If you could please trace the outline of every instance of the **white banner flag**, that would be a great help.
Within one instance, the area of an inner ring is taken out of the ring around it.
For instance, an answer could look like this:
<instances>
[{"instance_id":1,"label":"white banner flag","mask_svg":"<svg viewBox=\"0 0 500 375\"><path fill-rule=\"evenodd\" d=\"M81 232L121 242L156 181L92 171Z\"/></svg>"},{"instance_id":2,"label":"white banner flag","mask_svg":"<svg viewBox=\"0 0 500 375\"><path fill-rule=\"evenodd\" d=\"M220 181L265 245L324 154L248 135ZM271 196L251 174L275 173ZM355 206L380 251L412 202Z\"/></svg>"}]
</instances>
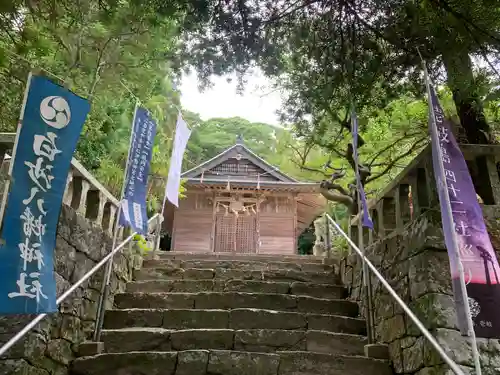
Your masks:
<instances>
[{"instance_id":1,"label":"white banner flag","mask_svg":"<svg viewBox=\"0 0 500 375\"><path fill-rule=\"evenodd\" d=\"M188 140L191 134L191 131L188 127L181 114L179 113L177 121L174 141L172 155L171 157L165 197L167 199L178 208L178 201L182 163L183 157Z\"/></svg>"}]
</instances>

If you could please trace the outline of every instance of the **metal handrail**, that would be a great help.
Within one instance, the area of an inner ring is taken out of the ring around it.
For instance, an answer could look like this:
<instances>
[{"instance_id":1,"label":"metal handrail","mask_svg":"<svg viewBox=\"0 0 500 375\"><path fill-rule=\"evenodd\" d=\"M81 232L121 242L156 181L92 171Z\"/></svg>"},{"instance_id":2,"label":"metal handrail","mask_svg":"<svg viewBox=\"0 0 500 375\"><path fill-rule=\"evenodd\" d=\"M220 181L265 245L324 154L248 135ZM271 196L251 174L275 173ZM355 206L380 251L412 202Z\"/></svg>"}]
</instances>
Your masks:
<instances>
[{"instance_id":1,"label":"metal handrail","mask_svg":"<svg viewBox=\"0 0 500 375\"><path fill-rule=\"evenodd\" d=\"M340 234L347 240L350 245L362 259L377 278L411 319L440 355L443 360L447 363L456 375L466 375L460 368L448 355L432 335L422 323L388 283L384 277L360 250L357 245L353 242L336 222L332 219L330 215L326 214L326 216Z\"/></svg>"},{"instance_id":2,"label":"metal handrail","mask_svg":"<svg viewBox=\"0 0 500 375\"><path fill-rule=\"evenodd\" d=\"M75 291L79 287L101 268L105 264L118 252L122 250L126 244L128 244L138 232L134 232L124 240L108 254L79 280L66 291L56 300L56 304L59 305ZM36 317L0 348L0 357L4 354L15 344L36 326L41 321L49 314L43 313ZM148 220L148 225L156 220L159 214L156 214Z\"/></svg>"}]
</instances>

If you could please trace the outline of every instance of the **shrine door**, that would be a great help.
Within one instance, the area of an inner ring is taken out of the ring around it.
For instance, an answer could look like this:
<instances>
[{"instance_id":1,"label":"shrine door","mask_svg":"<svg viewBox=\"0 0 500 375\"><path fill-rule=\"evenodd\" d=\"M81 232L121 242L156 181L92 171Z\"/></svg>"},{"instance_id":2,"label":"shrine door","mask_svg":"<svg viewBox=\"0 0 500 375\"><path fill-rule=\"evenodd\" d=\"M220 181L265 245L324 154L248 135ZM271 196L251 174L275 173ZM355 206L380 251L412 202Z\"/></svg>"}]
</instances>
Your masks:
<instances>
[{"instance_id":1,"label":"shrine door","mask_svg":"<svg viewBox=\"0 0 500 375\"><path fill-rule=\"evenodd\" d=\"M241 214L237 216L230 214L226 216L222 213L216 215L216 220L214 242L214 252L256 253L256 217L253 215L247 215Z\"/></svg>"}]
</instances>

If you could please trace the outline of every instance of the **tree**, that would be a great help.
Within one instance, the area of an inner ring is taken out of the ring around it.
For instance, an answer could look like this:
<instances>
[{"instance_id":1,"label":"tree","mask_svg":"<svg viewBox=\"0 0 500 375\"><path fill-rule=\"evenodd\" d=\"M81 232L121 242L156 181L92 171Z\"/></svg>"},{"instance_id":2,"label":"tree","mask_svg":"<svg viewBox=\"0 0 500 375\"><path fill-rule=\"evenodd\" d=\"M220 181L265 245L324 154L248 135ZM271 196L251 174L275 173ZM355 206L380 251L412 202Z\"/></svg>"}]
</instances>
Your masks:
<instances>
[{"instance_id":1,"label":"tree","mask_svg":"<svg viewBox=\"0 0 500 375\"><path fill-rule=\"evenodd\" d=\"M237 72L241 87L245 82L244 73L254 66L260 66L287 94L282 119L294 124L293 130L298 139L289 141L287 132L266 133L235 118L227 127L246 131L249 139L260 139L251 145L265 152L269 146L282 152L267 155L272 162L304 176L327 175L325 192L353 196L352 188L344 185L337 190L337 176L352 178L352 172L340 170L353 165L349 134L351 108L355 103L363 136L360 152L363 184L381 181L424 144L425 118L415 124L400 123L388 114L396 103L410 108L424 92L418 51L426 58L436 81L444 82L438 73L445 71L458 118L465 129L470 142L493 142L491 120L497 112L484 98L495 100L495 90L483 91L485 87L493 85L494 62L479 72L470 61L476 55L491 61L491 52L498 51L499 7L484 0L472 3L459 0L446 2L437 0L368 2L321 0L275 3L259 0L244 0L236 2L132 0L86 0L53 2L9 0L0 9L0 81L4 89L0 92L5 114L0 122L2 130L14 130L17 120L17 110L28 69L26 61L46 69L62 79L66 85L92 100L92 110L76 155L88 168L116 174L123 165L123 156L107 157L119 151L122 146L115 148L115 136L126 129L136 99L122 94L129 89L145 103L162 107L161 100L178 101L175 92L164 89L165 79L193 66L206 84L211 74ZM227 135L217 129L223 120L214 120L204 128L196 126L203 122L193 114L194 141L190 153L196 163L229 142ZM164 107L156 116L166 116L161 125L171 127L177 112ZM155 159L165 166L162 150ZM378 137L382 134L390 138L386 143ZM288 156L293 154L297 159L293 163ZM170 140L165 136L166 146L168 150Z\"/></svg>"},{"instance_id":2,"label":"tree","mask_svg":"<svg viewBox=\"0 0 500 375\"><path fill-rule=\"evenodd\" d=\"M456 1L396 1L370 2L325 0L272 3L256 0L248 0L223 4L213 7L212 23L203 25L189 35L192 54L203 78L229 70L242 73L255 63L263 67L268 76L276 76L293 71L293 83L301 83L294 92L300 103L313 92L312 99L294 107L296 116L313 115L314 110L329 111L334 104L337 109L350 107L353 100L360 109L370 105L379 106L393 98L403 85L411 86L423 92L419 49L436 75L444 67L461 123L471 143L488 143L492 141L489 127L483 112L481 98L478 97L476 79L471 58L478 55L488 59L491 52L498 52L500 37L499 6L487 0L474 2ZM348 124L345 118L340 118L342 124ZM304 87L309 89L303 95Z\"/></svg>"},{"instance_id":3,"label":"tree","mask_svg":"<svg viewBox=\"0 0 500 375\"><path fill-rule=\"evenodd\" d=\"M476 2L452 1L395 1L371 2L326 0L271 3L255 0L226 3L213 8L212 24L200 26L197 33L189 35L191 52L203 78L207 78L210 74L233 70L240 74L243 83L244 72L256 64L263 68L267 75L276 78L278 86L285 88L288 95L282 115L284 119L292 122L305 150L297 156L303 159L312 145L319 145L330 155L329 159L342 158L352 167L352 145L345 141L349 134L351 107L355 105L359 114L362 132L369 131L371 117L401 95L417 99L425 92L419 53L427 60L433 77L437 83L447 82L451 90L457 115L470 143L494 143L495 139L485 111L480 93L482 83L489 81L496 72L493 63L481 71L473 67L472 58L480 56L487 61L499 47L499 6L486 0ZM395 155L379 172L371 170L379 163L371 159L364 161L365 153L361 152L361 174L363 183L373 182L425 144L425 118L417 132L398 131L393 134L394 145L380 148L378 152ZM324 195L333 199L351 197L343 202L352 205L353 190L338 186L335 181L345 172L327 168L326 174L333 178L323 184L326 193L333 189L334 195ZM446 78L439 74L445 71ZM367 143L362 139L360 146Z\"/></svg>"},{"instance_id":4,"label":"tree","mask_svg":"<svg viewBox=\"0 0 500 375\"><path fill-rule=\"evenodd\" d=\"M173 126L172 117L177 113L171 104L179 104L178 95L171 90L166 96L162 92L165 80L169 81L173 75L165 60L165 56L176 50L179 36L175 21L157 14L153 10L130 1L116 2L102 2L89 0L53 2L28 2L7 18L2 15L3 25L15 19L23 19L18 28L10 29L4 27L0 29L0 80L2 87L0 98L4 106L4 115L0 121L1 131L14 131L17 122L18 110L28 71L34 68L43 68L43 72L91 101L91 110L75 155L89 169L93 170L112 163L106 156L126 151L128 144L115 149L117 134L122 138L130 132L130 120L137 97L160 117L161 121ZM170 103L170 117L163 118L166 114L158 109L165 106Z\"/></svg>"}]
</instances>

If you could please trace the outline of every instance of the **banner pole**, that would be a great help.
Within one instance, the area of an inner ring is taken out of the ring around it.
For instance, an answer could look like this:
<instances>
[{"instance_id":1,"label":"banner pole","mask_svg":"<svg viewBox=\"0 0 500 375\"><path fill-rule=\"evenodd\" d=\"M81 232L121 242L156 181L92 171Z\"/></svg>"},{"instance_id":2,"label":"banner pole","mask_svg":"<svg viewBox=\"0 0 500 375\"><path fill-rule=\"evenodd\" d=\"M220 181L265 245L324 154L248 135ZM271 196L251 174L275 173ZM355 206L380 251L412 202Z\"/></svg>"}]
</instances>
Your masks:
<instances>
[{"instance_id":1,"label":"banner pole","mask_svg":"<svg viewBox=\"0 0 500 375\"><path fill-rule=\"evenodd\" d=\"M20 134L26 106L28 95L30 88L33 74L30 70L28 76L23 98L22 105L18 122L17 130L16 134L9 166L7 178L5 182L2 198L0 210L0 229L2 228L5 211L10 187L14 164L16 156L19 139Z\"/></svg>"},{"instance_id":2,"label":"banner pole","mask_svg":"<svg viewBox=\"0 0 500 375\"><path fill-rule=\"evenodd\" d=\"M358 138L357 119L355 116L354 103L353 106L352 119L353 123L352 127L353 139L353 155L355 168L358 203L358 246L364 256L366 256L365 252L363 232L363 222L364 208L362 202L362 198L361 189L363 188L359 172L358 147ZM372 296L371 279L368 266L363 257L362 262L363 284L365 299L367 334L368 344L374 344L374 322ZM353 131L355 127L357 131Z\"/></svg>"},{"instance_id":3,"label":"banner pole","mask_svg":"<svg viewBox=\"0 0 500 375\"><path fill-rule=\"evenodd\" d=\"M98 306L96 320L96 326L94 332L93 340L97 343L100 339L104 317L105 307L105 302L109 293L109 287L111 276L114 256L111 256L107 263L106 268L101 287L101 291ZM115 249L120 227L119 223L122 209L123 198L126 186L130 155L133 139L133 133L137 112L139 105L139 101L136 102L133 118L128 151L125 168L125 174L122 186L118 207L112 243L111 252Z\"/></svg>"},{"instance_id":4,"label":"banner pole","mask_svg":"<svg viewBox=\"0 0 500 375\"><path fill-rule=\"evenodd\" d=\"M369 276L369 270L367 265L363 257L362 261L363 283L364 292L365 296L366 312L367 337L369 345L374 343L373 330L372 307L372 300ZM358 187L358 213L359 211L358 220L358 246L363 255L366 256L364 244L363 230L362 219L362 213L361 194Z\"/></svg>"},{"instance_id":5,"label":"banner pole","mask_svg":"<svg viewBox=\"0 0 500 375\"><path fill-rule=\"evenodd\" d=\"M164 195L162 203L161 212L159 219L158 228L158 232L156 236L153 251L153 259L154 259L156 252L159 248L159 246L161 238L161 232L162 224L164 220L164 215L165 205L167 201L167 194L168 174L165 180L165 186ZM172 135L172 139L170 153L172 154L174 146L176 130L177 126L177 119L179 118L176 118L176 124L173 128ZM177 108L179 112L178 115L181 114L181 110Z\"/></svg>"},{"instance_id":6,"label":"banner pole","mask_svg":"<svg viewBox=\"0 0 500 375\"><path fill-rule=\"evenodd\" d=\"M453 214L450 199L448 193L448 187L443 162L443 156L441 148L439 144L439 135L437 131L437 124L434 111L432 107L432 99L430 81L427 69L425 62L420 54L423 65L429 101L429 107L431 122L430 130L432 134L431 140L435 143L434 147L438 155L438 175L440 181L436 181L438 189L445 190L443 195L448 222L449 228L455 228L455 224L453 220ZM460 255L458 243L455 231L452 231L451 239L453 249L452 250L455 254L458 264L458 269L460 286L462 301L464 307L467 323L467 334L470 338L476 375L481 375L480 357L477 344L468 298L463 266Z\"/></svg>"},{"instance_id":7,"label":"banner pole","mask_svg":"<svg viewBox=\"0 0 500 375\"><path fill-rule=\"evenodd\" d=\"M154 246L153 251L153 259L154 259L156 252L159 248L159 244L161 239L161 234L162 224L164 220L164 213L166 201L166 184L165 186L165 190L163 200L162 202L161 213L158 220L159 220L157 230L157 234L156 234ZM167 176L166 183L167 185L168 178Z\"/></svg>"},{"instance_id":8,"label":"banner pole","mask_svg":"<svg viewBox=\"0 0 500 375\"><path fill-rule=\"evenodd\" d=\"M160 220L163 220L165 206L168 199L169 183L173 181L176 183L177 194L175 203L171 201L173 205L178 207L178 200L181 176L182 163L187 143L191 134L191 130L183 118L182 113L179 108L175 129L173 132L171 154L169 170L167 177L164 196L162 206L161 216ZM185 143L183 143L184 129L188 131L187 137L185 139ZM180 154L175 152L181 145L182 153ZM159 242L159 233L155 245L155 251ZM175 170L176 174L172 174L173 170ZM179 125L182 125L186 128L183 128ZM173 164L174 161L178 164Z\"/></svg>"}]
</instances>

